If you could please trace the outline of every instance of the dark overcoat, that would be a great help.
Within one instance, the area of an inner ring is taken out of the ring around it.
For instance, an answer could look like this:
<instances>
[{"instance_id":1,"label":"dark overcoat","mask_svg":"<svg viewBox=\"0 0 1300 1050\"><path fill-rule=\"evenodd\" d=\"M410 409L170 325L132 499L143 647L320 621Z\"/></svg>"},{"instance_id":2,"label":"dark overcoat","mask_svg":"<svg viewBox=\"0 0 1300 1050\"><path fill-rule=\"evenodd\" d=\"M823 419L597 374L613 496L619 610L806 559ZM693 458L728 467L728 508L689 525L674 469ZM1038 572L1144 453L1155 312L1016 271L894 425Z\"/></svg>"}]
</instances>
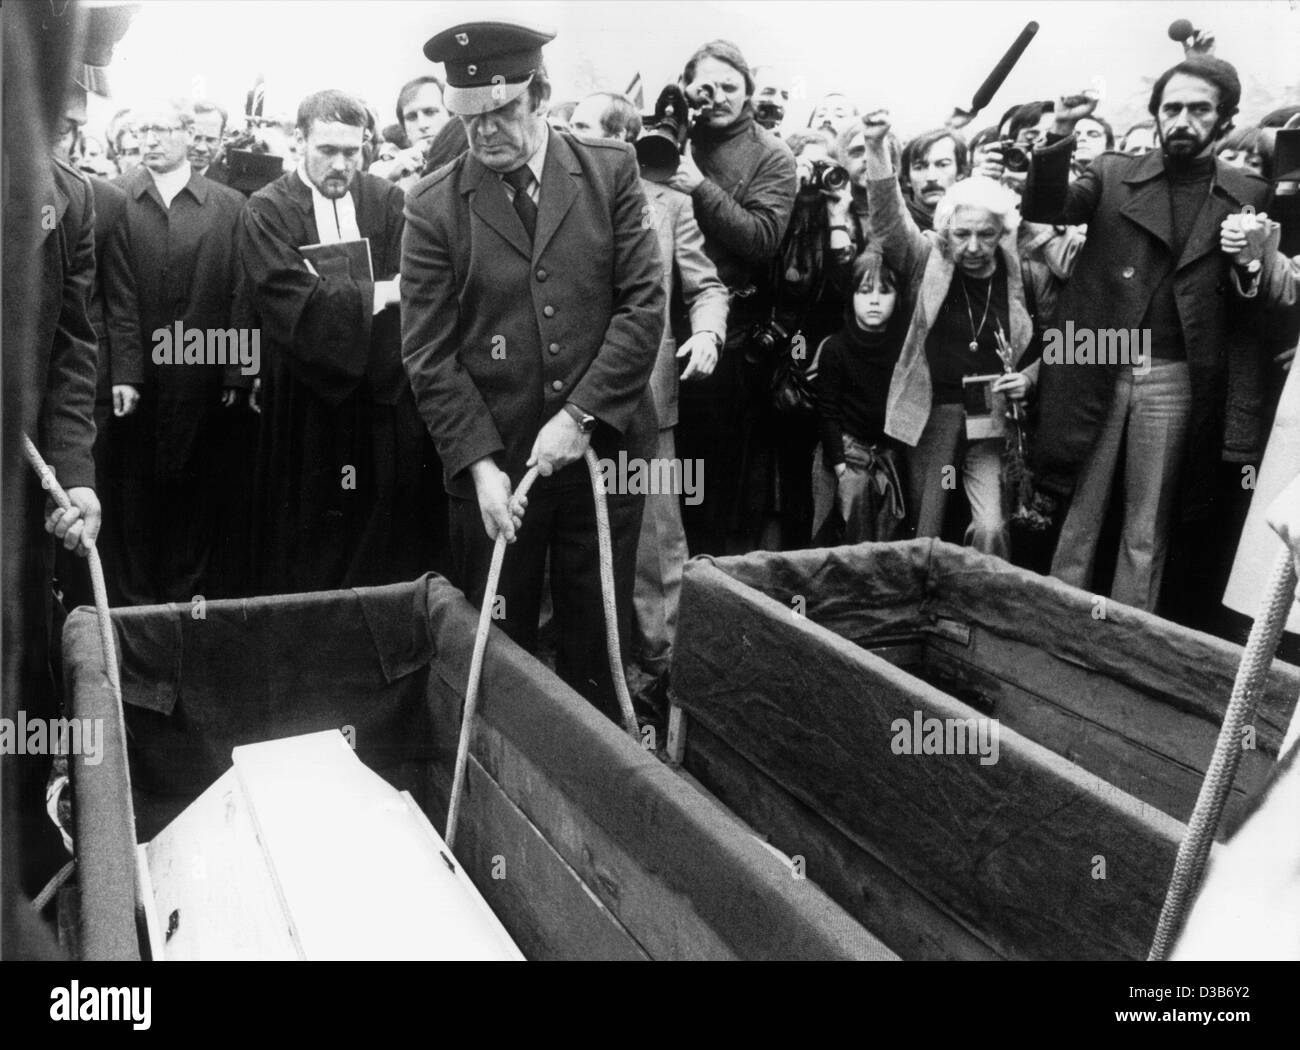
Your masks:
<instances>
[{"instance_id":1,"label":"dark overcoat","mask_svg":"<svg viewBox=\"0 0 1300 1050\"><path fill-rule=\"evenodd\" d=\"M1248 305L1234 293L1230 259L1219 247L1222 220L1246 205L1265 211L1270 188L1263 179L1217 160L1207 200L1199 212L1178 259L1173 258L1169 189L1160 149L1138 157L1117 153L1104 153L1072 184L1067 178L1074 138L1070 137L1035 151L1021 210L1026 221L1087 225L1087 238L1054 312L1057 325L1072 321L1076 329L1139 329L1156 288L1170 268L1174 268L1174 292L1185 343L1192 395L1189 439L1179 508L1183 517L1202 516L1213 488L1212 476L1222 450L1225 406L1229 395L1228 338L1230 326L1245 323ZM1049 489L1069 493L1110 409L1119 365L1053 363L1044 360L1039 379L1040 426L1035 441L1034 460L1040 482Z\"/></svg>"}]
</instances>

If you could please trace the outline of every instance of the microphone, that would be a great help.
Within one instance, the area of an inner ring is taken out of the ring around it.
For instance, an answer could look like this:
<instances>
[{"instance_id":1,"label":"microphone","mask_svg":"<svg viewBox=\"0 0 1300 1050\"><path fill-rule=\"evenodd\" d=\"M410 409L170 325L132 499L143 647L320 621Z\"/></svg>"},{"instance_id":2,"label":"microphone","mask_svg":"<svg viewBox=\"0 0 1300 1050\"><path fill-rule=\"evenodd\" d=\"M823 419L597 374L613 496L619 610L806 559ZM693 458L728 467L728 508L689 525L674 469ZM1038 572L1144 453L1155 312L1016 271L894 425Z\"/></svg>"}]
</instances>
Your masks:
<instances>
[{"instance_id":1,"label":"microphone","mask_svg":"<svg viewBox=\"0 0 1300 1050\"><path fill-rule=\"evenodd\" d=\"M983 109L994 96L1039 29L1038 22L1030 21L1025 27L973 96L969 112L971 116Z\"/></svg>"},{"instance_id":2,"label":"microphone","mask_svg":"<svg viewBox=\"0 0 1300 1050\"><path fill-rule=\"evenodd\" d=\"M1190 21L1186 19L1178 19L1171 23L1168 29L1168 35L1170 39L1181 44L1197 32Z\"/></svg>"}]
</instances>

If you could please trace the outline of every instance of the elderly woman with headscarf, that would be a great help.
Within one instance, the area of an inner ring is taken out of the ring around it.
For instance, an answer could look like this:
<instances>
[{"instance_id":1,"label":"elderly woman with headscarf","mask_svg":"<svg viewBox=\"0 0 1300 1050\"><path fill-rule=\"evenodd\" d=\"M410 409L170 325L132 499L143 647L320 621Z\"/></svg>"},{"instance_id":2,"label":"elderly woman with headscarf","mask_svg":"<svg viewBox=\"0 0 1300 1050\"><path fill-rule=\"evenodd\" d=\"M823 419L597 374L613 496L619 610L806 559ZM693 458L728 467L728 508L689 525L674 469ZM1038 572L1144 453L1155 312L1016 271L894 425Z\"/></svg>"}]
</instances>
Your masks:
<instances>
[{"instance_id":1,"label":"elderly woman with headscarf","mask_svg":"<svg viewBox=\"0 0 1300 1050\"><path fill-rule=\"evenodd\" d=\"M1020 407L1030 395L1036 378L1034 314L1048 311L1057 280L1045 263L1022 255L1016 246L1019 218L1016 195L992 180L978 177L956 183L936 205L933 231L921 232L906 207L885 142L890 126L881 113L864 118L869 210L873 242L904 281L913 312L887 397L885 433L908 447L908 493L919 537L940 535L948 494L960 473L973 516L965 541L985 553L1009 558L1008 507L1010 492L1004 482L1003 461L1009 442L968 425L964 379L998 375L990 384L994 424L1007 403Z\"/></svg>"}]
</instances>

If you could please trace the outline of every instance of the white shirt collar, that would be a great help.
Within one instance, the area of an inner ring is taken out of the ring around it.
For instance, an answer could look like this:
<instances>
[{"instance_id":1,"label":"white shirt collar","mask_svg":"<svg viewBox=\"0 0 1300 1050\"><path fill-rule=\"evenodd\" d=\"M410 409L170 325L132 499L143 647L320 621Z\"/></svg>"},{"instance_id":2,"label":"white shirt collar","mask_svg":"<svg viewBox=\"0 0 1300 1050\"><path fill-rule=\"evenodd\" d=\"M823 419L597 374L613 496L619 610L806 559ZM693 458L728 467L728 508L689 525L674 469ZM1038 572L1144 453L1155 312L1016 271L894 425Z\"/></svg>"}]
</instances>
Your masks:
<instances>
[{"instance_id":1,"label":"white shirt collar","mask_svg":"<svg viewBox=\"0 0 1300 1050\"><path fill-rule=\"evenodd\" d=\"M359 240L361 236L356 218L355 203L349 190L342 197L335 199L325 197L308 178L304 162L300 162L297 171L298 176L311 193L319 243L329 244L352 240Z\"/></svg>"},{"instance_id":2,"label":"white shirt collar","mask_svg":"<svg viewBox=\"0 0 1300 1050\"><path fill-rule=\"evenodd\" d=\"M187 161L168 173L159 173L150 168L146 168L153 180L155 186L165 205L169 208L172 202L182 189L188 184L192 173L190 166Z\"/></svg>"}]
</instances>

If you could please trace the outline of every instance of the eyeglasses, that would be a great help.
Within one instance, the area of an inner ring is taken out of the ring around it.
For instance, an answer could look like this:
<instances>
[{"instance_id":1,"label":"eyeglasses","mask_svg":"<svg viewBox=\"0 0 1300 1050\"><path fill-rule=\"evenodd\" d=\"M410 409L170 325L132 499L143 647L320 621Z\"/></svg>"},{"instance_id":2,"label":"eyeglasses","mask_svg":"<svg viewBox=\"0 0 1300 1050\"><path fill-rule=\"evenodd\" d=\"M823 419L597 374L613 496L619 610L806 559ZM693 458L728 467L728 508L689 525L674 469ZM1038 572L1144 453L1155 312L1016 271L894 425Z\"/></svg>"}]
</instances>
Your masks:
<instances>
[{"instance_id":1,"label":"eyeglasses","mask_svg":"<svg viewBox=\"0 0 1300 1050\"><path fill-rule=\"evenodd\" d=\"M178 132L184 130L182 126L168 125L156 125L150 124L138 126L134 130L138 136L143 137L153 134L160 137Z\"/></svg>"}]
</instances>

